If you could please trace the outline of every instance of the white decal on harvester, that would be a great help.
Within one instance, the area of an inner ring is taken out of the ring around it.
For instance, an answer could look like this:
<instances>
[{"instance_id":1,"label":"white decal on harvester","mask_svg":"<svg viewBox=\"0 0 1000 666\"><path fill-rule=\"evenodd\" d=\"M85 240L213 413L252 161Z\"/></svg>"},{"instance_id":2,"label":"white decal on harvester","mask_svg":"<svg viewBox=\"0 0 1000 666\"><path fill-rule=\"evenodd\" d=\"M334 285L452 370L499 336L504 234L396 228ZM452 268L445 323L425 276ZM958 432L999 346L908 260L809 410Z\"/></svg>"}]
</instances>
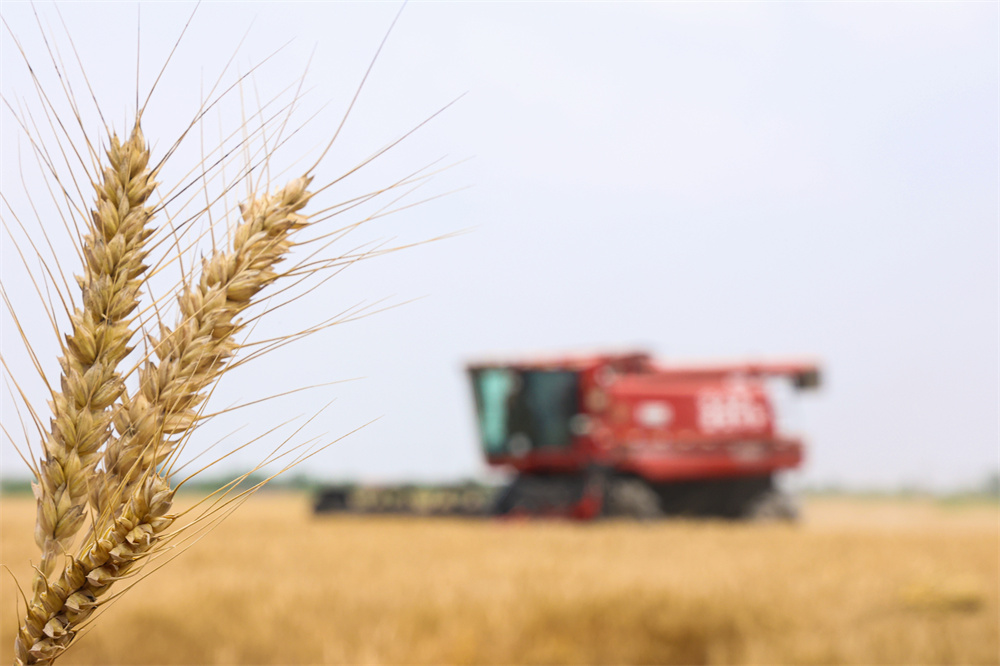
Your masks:
<instances>
[{"instance_id":1,"label":"white decal on harvester","mask_svg":"<svg viewBox=\"0 0 1000 666\"><path fill-rule=\"evenodd\" d=\"M698 414L699 428L706 433L712 433L741 430L757 430L766 428L768 421L768 414L764 407L755 400L753 394L739 386L729 390L703 391L698 396Z\"/></svg>"},{"instance_id":2,"label":"white decal on harvester","mask_svg":"<svg viewBox=\"0 0 1000 666\"><path fill-rule=\"evenodd\" d=\"M661 401L647 401L639 404L635 410L635 419L641 425L650 428L665 428L673 419L673 410L669 403Z\"/></svg>"}]
</instances>

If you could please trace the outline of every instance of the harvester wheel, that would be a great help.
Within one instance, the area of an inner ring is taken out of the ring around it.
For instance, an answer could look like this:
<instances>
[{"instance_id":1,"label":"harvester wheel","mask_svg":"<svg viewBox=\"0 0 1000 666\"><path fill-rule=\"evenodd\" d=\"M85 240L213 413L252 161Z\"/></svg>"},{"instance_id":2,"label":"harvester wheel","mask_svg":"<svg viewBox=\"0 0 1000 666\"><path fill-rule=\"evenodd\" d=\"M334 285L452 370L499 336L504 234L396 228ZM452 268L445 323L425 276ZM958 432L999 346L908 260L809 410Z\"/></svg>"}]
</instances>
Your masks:
<instances>
[{"instance_id":1,"label":"harvester wheel","mask_svg":"<svg viewBox=\"0 0 1000 666\"><path fill-rule=\"evenodd\" d=\"M609 517L624 516L641 519L652 519L660 517L663 513L660 504L659 498L655 491L642 481L638 479L618 479L610 481L604 514Z\"/></svg>"},{"instance_id":2,"label":"harvester wheel","mask_svg":"<svg viewBox=\"0 0 1000 666\"><path fill-rule=\"evenodd\" d=\"M799 506L794 497L787 493L772 489L762 494L751 504L746 513L747 518L757 521L782 521L795 522L799 517Z\"/></svg>"}]
</instances>

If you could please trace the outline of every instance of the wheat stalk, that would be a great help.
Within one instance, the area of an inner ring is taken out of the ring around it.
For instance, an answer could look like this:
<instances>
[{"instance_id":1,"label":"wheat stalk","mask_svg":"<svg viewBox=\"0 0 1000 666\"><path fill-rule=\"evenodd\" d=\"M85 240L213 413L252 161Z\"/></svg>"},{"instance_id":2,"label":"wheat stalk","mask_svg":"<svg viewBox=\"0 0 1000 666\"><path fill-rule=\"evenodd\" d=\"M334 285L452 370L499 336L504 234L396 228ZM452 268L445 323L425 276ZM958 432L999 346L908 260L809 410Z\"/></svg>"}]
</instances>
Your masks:
<instances>
[{"instance_id":1,"label":"wheat stalk","mask_svg":"<svg viewBox=\"0 0 1000 666\"><path fill-rule=\"evenodd\" d=\"M193 431L208 418L203 407L225 372L258 356L357 315L355 310L297 332L251 344L242 338L256 318L244 318L245 312L271 283L284 278L283 287L269 292L287 293L314 277L319 284L357 260L399 249L379 247L327 257L322 252L359 225L416 204L397 205L412 189L355 223L301 240L298 232L429 177L420 170L389 185L307 215L303 211L312 198L372 162L441 112L435 114L339 177L310 193L314 170L331 149L368 76L367 72L331 140L304 174L268 194L260 182L263 171L270 182L270 163L299 95L286 107L287 117L259 115L260 126L250 132L244 119L241 142L226 144L238 131L221 140L214 163L206 159L165 193L156 188L163 165L210 108L238 85L243 77L213 100L204 100L194 119L155 164L138 121L145 107L136 98L136 120L126 142L108 130L108 147L101 159L93 149L70 86L63 89L92 160L107 159L92 179L97 201L87 204L70 169L71 188L62 180L53 155L34 135L40 131L34 120L3 99L32 146L57 209L72 219L91 206L77 247L83 263L78 307L66 308L71 328L61 345L59 390L50 390L51 423L45 429L20 386L14 382L43 440L40 460L27 462L36 476L37 518L35 536L41 555L15 642L15 664L52 664L109 602L132 585L146 565L186 540L238 504L245 492L229 499L225 488L193 523L180 528L172 509L181 454ZM182 280L164 296L152 298L151 278L199 244L187 236L201 216L208 217L212 248L194 273L181 267ZM225 208L231 190L242 181L251 185L236 222L229 222L228 246L217 249L212 226L219 207ZM30 72L67 169L66 150L76 153L77 147L18 44ZM206 203L192 216L179 220L165 211L196 183ZM3 288L2 297L40 376L47 378ZM277 270L296 244L313 243L313 251L289 270ZM176 322L168 326L160 310L166 298L177 302ZM38 255L51 285L63 273L54 249L55 271ZM224 172L233 154L245 159L234 178ZM207 185L221 179L223 192L213 199ZM47 44L55 72L63 79L60 60ZM133 353L136 336L144 342L144 355ZM153 214L164 217L159 232L152 229ZM45 309L55 328L57 317L51 302ZM313 453L308 449L290 462L295 465ZM291 452L279 450L260 466ZM278 307L304 294L291 292ZM140 297L152 299L152 306L140 308ZM57 286L60 302L73 300ZM252 136L261 144L251 151ZM150 202L155 189L160 202Z\"/></svg>"},{"instance_id":2,"label":"wheat stalk","mask_svg":"<svg viewBox=\"0 0 1000 666\"><path fill-rule=\"evenodd\" d=\"M93 538L72 558L58 580L50 586L40 571L36 577L34 596L16 640L16 659L19 664L49 664L70 645L80 627L90 618L112 586L157 549L164 532L175 520L169 514L174 492L169 483L169 472L159 468L173 454L176 441L168 437L188 433L198 419L196 407L206 398L202 391L216 380L239 345L236 336L244 324L237 318L263 288L276 279L275 267L291 249L290 234L306 225L308 219L298 212L309 202L308 176L295 179L276 192L241 206L243 221L235 230L232 251L217 251L203 262L200 279L179 296L181 321L173 330L162 326L160 338L153 345L160 362L148 359L140 372L138 393L124 398L114 420L119 437L109 443L104 452L105 469L93 487L92 498L100 516Z\"/></svg>"}]
</instances>

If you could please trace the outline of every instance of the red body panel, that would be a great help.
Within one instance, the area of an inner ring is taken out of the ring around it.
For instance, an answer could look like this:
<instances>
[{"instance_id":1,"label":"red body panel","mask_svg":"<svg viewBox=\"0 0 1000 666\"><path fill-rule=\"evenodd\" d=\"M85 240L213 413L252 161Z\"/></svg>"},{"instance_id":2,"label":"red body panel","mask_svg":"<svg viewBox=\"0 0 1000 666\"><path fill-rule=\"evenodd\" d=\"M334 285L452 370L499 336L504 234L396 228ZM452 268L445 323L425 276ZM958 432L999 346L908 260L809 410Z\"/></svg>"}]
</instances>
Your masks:
<instances>
[{"instance_id":1,"label":"red body panel","mask_svg":"<svg viewBox=\"0 0 1000 666\"><path fill-rule=\"evenodd\" d=\"M556 370L576 372L579 379L579 423L569 447L554 449L534 449L519 455L487 455L489 464L509 466L523 473L582 471L596 464L656 481L761 475L801 465L803 445L776 432L774 411L765 380L770 377L787 377L800 386L816 386L819 375L818 365L809 362L751 363L674 366L655 364L646 353L570 357L516 362L491 362L471 364L469 369L504 368L521 371Z\"/></svg>"}]
</instances>

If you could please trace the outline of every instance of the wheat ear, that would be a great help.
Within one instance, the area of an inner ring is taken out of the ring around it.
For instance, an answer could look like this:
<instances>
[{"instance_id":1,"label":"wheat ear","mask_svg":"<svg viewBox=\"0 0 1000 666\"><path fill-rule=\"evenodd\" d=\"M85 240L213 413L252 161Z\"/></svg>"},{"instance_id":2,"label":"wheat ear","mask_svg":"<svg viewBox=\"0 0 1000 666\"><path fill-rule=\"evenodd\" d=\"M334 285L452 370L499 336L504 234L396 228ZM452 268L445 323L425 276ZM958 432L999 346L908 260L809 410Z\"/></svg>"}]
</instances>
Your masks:
<instances>
[{"instance_id":1,"label":"wheat ear","mask_svg":"<svg viewBox=\"0 0 1000 666\"><path fill-rule=\"evenodd\" d=\"M152 534L164 531L174 520L165 514L170 510L173 494L167 482L160 476L154 474L141 488L134 491L123 505L115 522L96 539L89 540L77 557L70 557L67 565L57 580L51 584L42 578L15 640L15 665L20 666L34 664L51 664L70 644L78 631L100 603L99 597L109 591L111 582L126 575L155 542Z\"/></svg>"},{"instance_id":2,"label":"wheat ear","mask_svg":"<svg viewBox=\"0 0 1000 666\"><path fill-rule=\"evenodd\" d=\"M101 448L109 435L110 407L123 391L123 382L115 367L128 354L131 335L129 317L137 305L145 259L144 243L152 232L147 226L153 214L145 205L155 186L148 164L149 152L138 122L124 145L113 135L107 155L111 165L105 169L102 183L95 183L97 200L83 244L85 274L77 279L82 291L82 306L71 314L72 333L67 336L61 361L61 391L53 393L51 404L53 415L49 433L43 441L43 457L36 491L37 513L35 540L42 552L37 581L43 580L53 572L57 554L68 551L85 517L88 483L99 460Z\"/></svg>"},{"instance_id":3,"label":"wheat ear","mask_svg":"<svg viewBox=\"0 0 1000 666\"><path fill-rule=\"evenodd\" d=\"M226 360L240 347L234 336L243 326L237 316L250 305L253 296L278 277L274 269L291 247L290 233L306 225L308 219L298 213L310 199L306 190L311 179L303 176L273 194L241 206L243 221L235 231L232 252L217 252L203 262L201 279L180 296L181 322L174 330L162 326L160 339L152 341L160 363L148 360L140 371L140 389L134 397L123 397L123 408L117 412L114 423L120 437L108 443L101 501L105 505L100 526L52 586L43 580L16 639L17 664L49 664L66 649L116 580L122 579L155 550L173 520L169 513L173 498L167 472L157 468L168 459L176 443L167 436L185 433L197 424L197 407L205 398L202 391L223 372Z\"/></svg>"},{"instance_id":4,"label":"wheat ear","mask_svg":"<svg viewBox=\"0 0 1000 666\"><path fill-rule=\"evenodd\" d=\"M232 251L214 254L203 262L200 280L178 297L182 321L173 330L161 325L159 339L151 337L150 344L160 363L148 359L139 372L139 391L133 396L123 395L122 407L115 413L114 426L120 437L110 440L105 453L106 480L101 484L105 496L104 507L112 503L107 494L127 495L133 485L149 470L154 470L170 456L176 443L168 438L188 432L198 418L197 407L205 398L202 391L220 375L226 361L239 346L234 335L243 327L236 317L250 305L253 297L277 277L274 269L291 248L290 233L305 226L307 218L297 213L308 203L310 195L306 190L312 178L301 177L270 195L258 198L241 206L243 221L235 230Z\"/></svg>"}]
</instances>

